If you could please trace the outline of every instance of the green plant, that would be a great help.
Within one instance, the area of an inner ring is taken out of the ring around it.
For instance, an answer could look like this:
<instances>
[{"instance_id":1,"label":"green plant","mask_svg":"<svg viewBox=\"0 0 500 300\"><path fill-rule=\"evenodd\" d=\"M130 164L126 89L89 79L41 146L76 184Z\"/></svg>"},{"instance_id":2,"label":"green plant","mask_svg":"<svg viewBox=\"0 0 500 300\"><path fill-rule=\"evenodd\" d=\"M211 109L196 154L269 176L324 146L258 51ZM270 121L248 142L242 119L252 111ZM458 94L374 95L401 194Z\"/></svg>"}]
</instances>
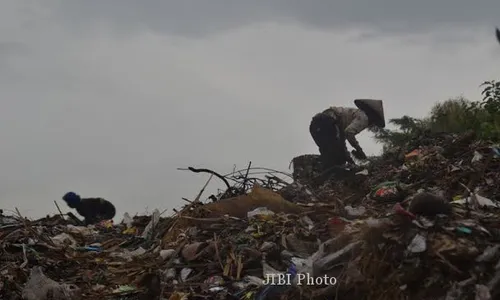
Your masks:
<instances>
[{"instance_id":1,"label":"green plant","mask_svg":"<svg viewBox=\"0 0 500 300\"><path fill-rule=\"evenodd\" d=\"M483 97L481 105L490 113L495 114L500 112L500 83L493 80L491 81L486 81L480 85L485 87L482 92Z\"/></svg>"},{"instance_id":2,"label":"green plant","mask_svg":"<svg viewBox=\"0 0 500 300\"><path fill-rule=\"evenodd\" d=\"M484 82L480 87L484 87L481 94L484 98L480 101L470 101L462 97L452 98L434 105L426 118L418 119L407 116L389 120L390 124L395 125L396 129L385 129L373 128L369 129L375 134L375 140L383 145L384 152L392 148L404 146L413 141L417 141L422 136L429 133L463 133L472 129L479 138L496 142L500 142L500 82L492 80Z\"/></svg>"},{"instance_id":3,"label":"green plant","mask_svg":"<svg viewBox=\"0 0 500 300\"><path fill-rule=\"evenodd\" d=\"M482 93L483 98L479 105L480 109L485 113L486 116L483 120L482 118L479 131L481 138L499 142L500 140L500 82L493 80L490 81L486 81L480 85L484 87Z\"/></svg>"},{"instance_id":4,"label":"green plant","mask_svg":"<svg viewBox=\"0 0 500 300\"><path fill-rule=\"evenodd\" d=\"M383 150L386 151L392 148L399 147L403 146L412 141L412 140L428 131L429 131L429 119L421 119L413 118L408 116L404 116L400 118L390 119L389 123L398 127L394 130L390 129L371 128L371 130L375 135L375 140L379 143L383 143Z\"/></svg>"},{"instance_id":5,"label":"green plant","mask_svg":"<svg viewBox=\"0 0 500 300\"><path fill-rule=\"evenodd\" d=\"M474 130L479 128L479 120L484 116L481 116L482 111L478 108L478 102L472 102L462 97L458 97L447 100L443 102L437 103L433 106L430 112L430 127L433 132L442 132L461 133L471 129Z\"/></svg>"}]
</instances>

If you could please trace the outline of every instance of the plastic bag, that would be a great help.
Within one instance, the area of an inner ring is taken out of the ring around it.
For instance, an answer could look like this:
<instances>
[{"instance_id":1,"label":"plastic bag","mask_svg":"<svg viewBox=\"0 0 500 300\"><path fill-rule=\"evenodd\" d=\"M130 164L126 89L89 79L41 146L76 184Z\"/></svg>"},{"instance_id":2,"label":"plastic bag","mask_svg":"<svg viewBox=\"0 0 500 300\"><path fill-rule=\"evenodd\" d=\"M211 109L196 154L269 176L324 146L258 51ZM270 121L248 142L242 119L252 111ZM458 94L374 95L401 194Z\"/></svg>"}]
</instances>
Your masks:
<instances>
[{"instance_id":1,"label":"plastic bag","mask_svg":"<svg viewBox=\"0 0 500 300\"><path fill-rule=\"evenodd\" d=\"M75 300L81 298L80 289L74 285L61 284L49 278L44 275L40 266L34 266L30 273L30 276L22 292L23 299L32 300Z\"/></svg>"},{"instance_id":2,"label":"plastic bag","mask_svg":"<svg viewBox=\"0 0 500 300\"><path fill-rule=\"evenodd\" d=\"M405 155L405 160L413 160L417 159L417 160L421 158L422 156L422 150L418 149L416 149Z\"/></svg>"},{"instance_id":3,"label":"plastic bag","mask_svg":"<svg viewBox=\"0 0 500 300\"><path fill-rule=\"evenodd\" d=\"M248 212L247 215L248 219L256 218L263 219L270 219L275 213L267 208L268 207L258 207L253 210Z\"/></svg>"},{"instance_id":4,"label":"plastic bag","mask_svg":"<svg viewBox=\"0 0 500 300\"><path fill-rule=\"evenodd\" d=\"M76 246L77 244L76 240L70 235L66 233L62 233L60 234L55 236L50 239L59 247L70 246Z\"/></svg>"},{"instance_id":5,"label":"plastic bag","mask_svg":"<svg viewBox=\"0 0 500 300\"><path fill-rule=\"evenodd\" d=\"M127 228L131 228L133 223L133 220L128 213L127 211L125 214L124 212L123 221L121 221L125 224Z\"/></svg>"},{"instance_id":6,"label":"plastic bag","mask_svg":"<svg viewBox=\"0 0 500 300\"><path fill-rule=\"evenodd\" d=\"M398 201L403 197L402 193L403 185L395 181L388 181L375 186L372 190L370 197L371 198L378 201Z\"/></svg>"},{"instance_id":7,"label":"plastic bag","mask_svg":"<svg viewBox=\"0 0 500 300\"><path fill-rule=\"evenodd\" d=\"M160 216L160 213L158 209L155 209L152 216L151 220L147 225L142 234L143 239L144 238L147 238L149 234L153 231L154 227L158 224Z\"/></svg>"},{"instance_id":8,"label":"plastic bag","mask_svg":"<svg viewBox=\"0 0 500 300\"><path fill-rule=\"evenodd\" d=\"M411 252L412 253L419 253L424 252L427 248L426 238L423 235L417 234L413 239L409 245L408 244L407 250Z\"/></svg>"}]
</instances>

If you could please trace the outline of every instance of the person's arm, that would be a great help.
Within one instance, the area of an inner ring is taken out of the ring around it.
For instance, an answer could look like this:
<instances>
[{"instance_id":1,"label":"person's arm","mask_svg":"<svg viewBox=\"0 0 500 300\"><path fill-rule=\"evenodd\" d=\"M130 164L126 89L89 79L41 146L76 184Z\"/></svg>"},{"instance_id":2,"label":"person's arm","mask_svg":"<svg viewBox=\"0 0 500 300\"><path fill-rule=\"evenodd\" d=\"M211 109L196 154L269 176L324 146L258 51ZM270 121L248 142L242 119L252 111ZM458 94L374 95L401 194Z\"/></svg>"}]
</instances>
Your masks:
<instances>
[{"instance_id":1,"label":"person's arm","mask_svg":"<svg viewBox=\"0 0 500 300\"><path fill-rule=\"evenodd\" d=\"M360 111L356 114L356 115L355 119L349 124L345 130L345 135L347 140L353 148L357 150L358 151L362 152L362 150L355 136L368 127L369 123L369 121L368 117L364 112Z\"/></svg>"}]
</instances>

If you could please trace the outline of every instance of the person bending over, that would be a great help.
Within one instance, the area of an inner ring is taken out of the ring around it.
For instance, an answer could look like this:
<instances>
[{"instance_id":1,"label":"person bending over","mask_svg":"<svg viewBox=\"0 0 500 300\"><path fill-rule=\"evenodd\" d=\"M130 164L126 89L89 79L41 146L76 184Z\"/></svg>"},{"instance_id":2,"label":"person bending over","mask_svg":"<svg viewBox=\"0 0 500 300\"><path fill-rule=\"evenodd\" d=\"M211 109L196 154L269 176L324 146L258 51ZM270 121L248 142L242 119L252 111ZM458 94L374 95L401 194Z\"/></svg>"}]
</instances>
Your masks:
<instances>
[{"instance_id":1,"label":"person bending over","mask_svg":"<svg viewBox=\"0 0 500 300\"><path fill-rule=\"evenodd\" d=\"M358 99L353 102L358 108L344 107L337 107L333 106L314 116L310 124L309 130L312 137L319 149L322 161L328 166L335 166L344 165L345 163L354 164L353 159L347 149L346 139L354 149L351 154L358 159L366 159L366 156L355 136L368 127L375 126L381 128L385 127L383 104L382 100L364 99Z\"/></svg>"},{"instance_id":2,"label":"person bending over","mask_svg":"<svg viewBox=\"0 0 500 300\"><path fill-rule=\"evenodd\" d=\"M82 198L74 192L67 192L62 198L67 204L71 208L76 209L79 215L85 218L85 225L95 224L105 220L113 219L116 213L115 206L110 202L104 199L100 198Z\"/></svg>"}]
</instances>

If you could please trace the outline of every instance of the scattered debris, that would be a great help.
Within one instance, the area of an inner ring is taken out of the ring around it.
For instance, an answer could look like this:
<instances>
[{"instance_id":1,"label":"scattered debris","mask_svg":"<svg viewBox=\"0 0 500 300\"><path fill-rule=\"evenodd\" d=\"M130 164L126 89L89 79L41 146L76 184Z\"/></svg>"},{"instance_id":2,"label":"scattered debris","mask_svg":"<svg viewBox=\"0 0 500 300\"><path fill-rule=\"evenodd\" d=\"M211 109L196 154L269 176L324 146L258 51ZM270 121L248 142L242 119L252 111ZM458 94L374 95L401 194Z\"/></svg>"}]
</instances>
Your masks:
<instances>
[{"instance_id":1,"label":"scattered debris","mask_svg":"<svg viewBox=\"0 0 500 300\"><path fill-rule=\"evenodd\" d=\"M279 178L286 173L252 167L224 175L205 169L187 168L195 173L209 173L224 181L227 189L209 197L209 204L199 200L201 193L173 216L165 217L157 210L150 216L131 216L127 213L120 224L103 222L85 227L62 213L34 221L0 212L0 299L20 299L37 300L60 299L270 299L277 297L283 299L380 299L498 299L500 295L500 209L497 202L500 196L498 147L463 136L441 135L393 150L383 157L372 159L359 170L323 170L317 155L304 155L293 159L294 169L290 180ZM312 286L299 281L309 276L315 282ZM316 280L328 276L336 280L329 283ZM291 278L285 285L279 283L279 278Z\"/></svg>"}]
</instances>

